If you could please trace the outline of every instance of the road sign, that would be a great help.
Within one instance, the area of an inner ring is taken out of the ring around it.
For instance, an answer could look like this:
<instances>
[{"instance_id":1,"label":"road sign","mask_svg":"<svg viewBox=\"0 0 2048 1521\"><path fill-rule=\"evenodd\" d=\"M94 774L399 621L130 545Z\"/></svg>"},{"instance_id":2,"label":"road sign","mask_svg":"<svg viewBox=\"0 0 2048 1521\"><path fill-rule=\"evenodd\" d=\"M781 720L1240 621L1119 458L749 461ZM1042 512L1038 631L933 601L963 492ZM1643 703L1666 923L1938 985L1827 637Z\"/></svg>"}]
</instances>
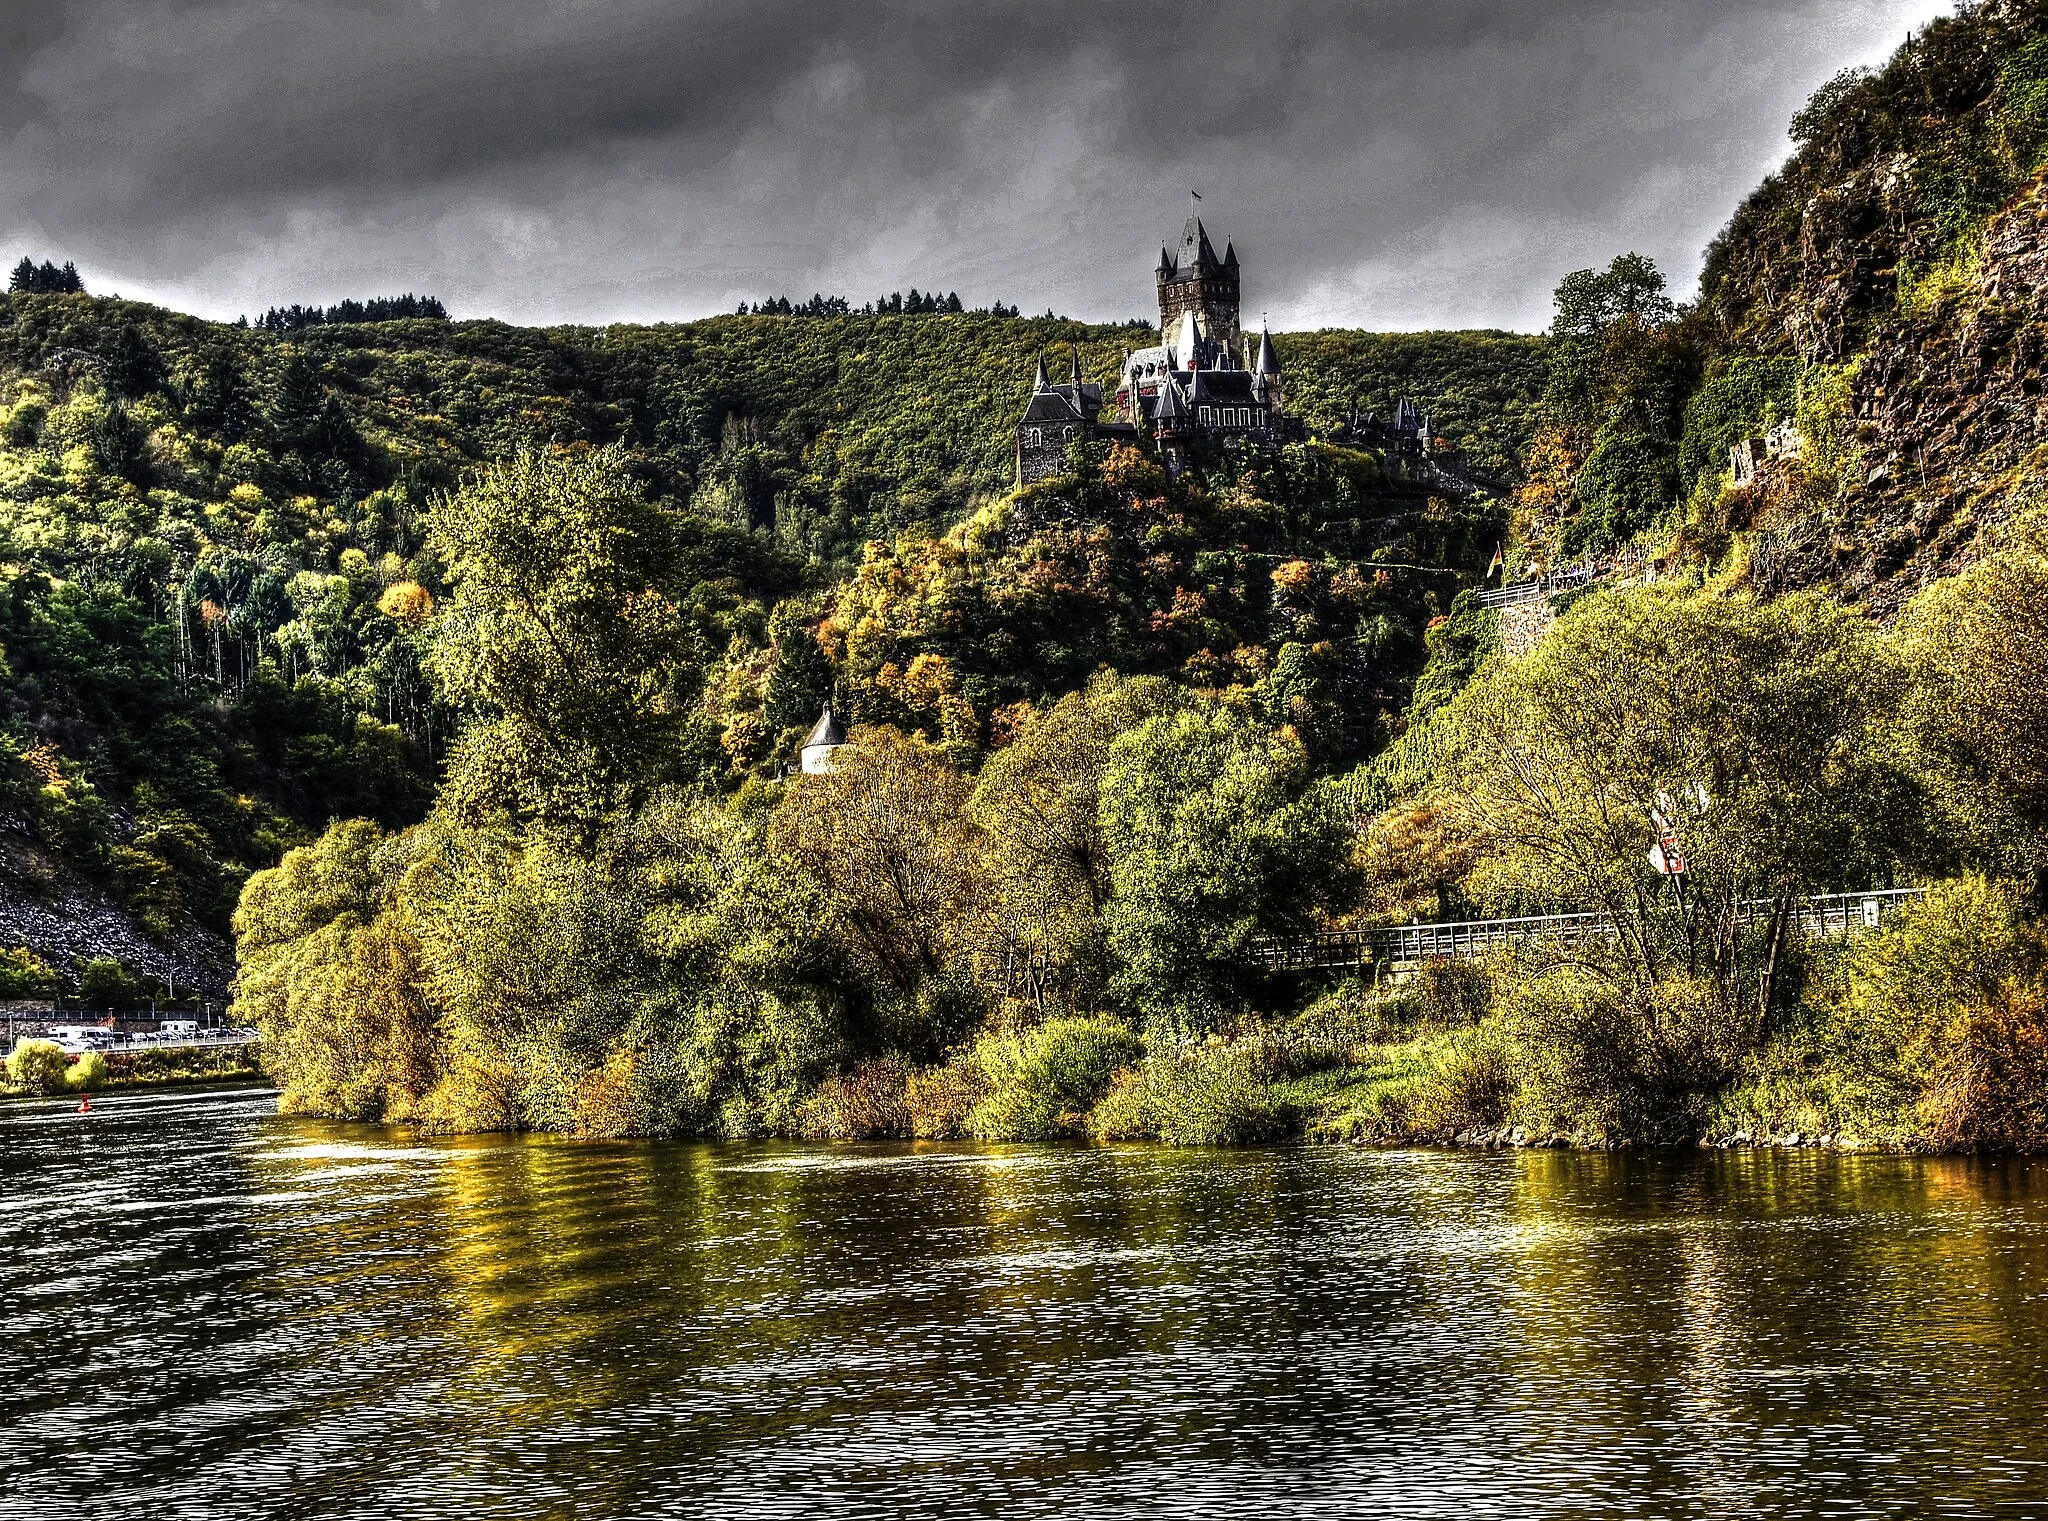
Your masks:
<instances>
[{"instance_id":1,"label":"road sign","mask_svg":"<svg viewBox=\"0 0 2048 1521\"><path fill-rule=\"evenodd\" d=\"M1675 836L1667 835L1660 843L1653 845L1648 853L1649 863L1658 873L1669 876L1681 876L1687 871L1687 863L1677 844Z\"/></svg>"}]
</instances>

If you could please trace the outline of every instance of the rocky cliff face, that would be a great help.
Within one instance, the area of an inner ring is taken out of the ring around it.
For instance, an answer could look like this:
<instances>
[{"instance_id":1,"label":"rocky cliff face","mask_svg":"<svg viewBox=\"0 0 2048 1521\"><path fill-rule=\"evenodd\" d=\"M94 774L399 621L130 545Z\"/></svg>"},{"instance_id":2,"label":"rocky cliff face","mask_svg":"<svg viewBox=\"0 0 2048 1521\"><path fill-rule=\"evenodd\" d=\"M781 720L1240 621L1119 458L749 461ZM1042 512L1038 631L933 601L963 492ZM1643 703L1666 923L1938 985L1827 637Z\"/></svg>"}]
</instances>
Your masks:
<instances>
[{"instance_id":1,"label":"rocky cliff face","mask_svg":"<svg viewBox=\"0 0 2048 1521\"><path fill-rule=\"evenodd\" d=\"M1984 531L2031 501L2048 465L2048 413L2041 394L2048 339L2048 13L2045 0L1989 0L1929 29L1874 74L1846 75L1821 93L1793 127L1802 149L1742 207L1709 254L1700 312L1724 352L1786 355L1846 378L1843 438L1849 449L1828 491L1759 539L1758 582L1769 590L1824 584L1889 616L1922 586L1967 564Z\"/></svg>"},{"instance_id":2,"label":"rocky cliff face","mask_svg":"<svg viewBox=\"0 0 2048 1521\"><path fill-rule=\"evenodd\" d=\"M2036 500L2048 474L2048 401L2043 381L2048 362L2048 186L2039 178L1986 229L1980 262L1918 310L1879 318L1846 360L1856 366L1849 387L1853 456L1838 500L1782 532L1777 576L1783 585L1832 584L1888 616L1925 585L1962 567L1973 555L1982 531Z\"/></svg>"}]
</instances>

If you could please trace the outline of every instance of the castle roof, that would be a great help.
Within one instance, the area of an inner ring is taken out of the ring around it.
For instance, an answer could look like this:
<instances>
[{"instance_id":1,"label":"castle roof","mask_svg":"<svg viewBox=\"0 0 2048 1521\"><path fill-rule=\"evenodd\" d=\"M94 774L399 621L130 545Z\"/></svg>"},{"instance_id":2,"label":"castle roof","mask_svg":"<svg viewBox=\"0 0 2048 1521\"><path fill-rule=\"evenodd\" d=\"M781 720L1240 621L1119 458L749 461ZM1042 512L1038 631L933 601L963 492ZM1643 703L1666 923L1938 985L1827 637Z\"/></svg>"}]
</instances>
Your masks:
<instances>
[{"instance_id":1,"label":"castle roof","mask_svg":"<svg viewBox=\"0 0 2048 1521\"><path fill-rule=\"evenodd\" d=\"M1175 378L1170 373L1163 378L1152 415L1158 424L1185 424L1188 415L1186 406Z\"/></svg>"},{"instance_id":2,"label":"castle roof","mask_svg":"<svg viewBox=\"0 0 2048 1521\"><path fill-rule=\"evenodd\" d=\"M1081 421L1083 414L1071 395L1072 387L1049 387L1035 392L1028 405L1023 420L1027 423L1064 423ZM1096 392L1096 404L1099 409L1100 387L1083 387L1083 392L1092 389Z\"/></svg>"},{"instance_id":3,"label":"castle roof","mask_svg":"<svg viewBox=\"0 0 2048 1521\"><path fill-rule=\"evenodd\" d=\"M823 707L819 718L803 743L802 749L845 744L846 732L837 719L832 703L828 700Z\"/></svg>"},{"instance_id":4,"label":"castle roof","mask_svg":"<svg viewBox=\"0 0 2048 1521\"><path fill-rule=\"evenodd\" d=\"M1254 387L1253 377L1248 371L1233 370L1196 370L1190 376L1188 401L1193 402L1221 402L1231 404L1261 404Z\"/></svg>"},{"instance_id":5,"label":"castle roof","mask_svg":"<svg viewBox=\"0 0 2048 1521\"><path fill-rule=\"evenodd\" d=\"M1280 373L1280 365L1268 331L1262 322L1258 351L1255 366L1256 373L1263 376L1276 375Z\"/></svg>"},{"instance_id":6,"label":"castle roof","mask_svg":"<svg viewBox=\"0 0 2048 1521\"><path fill-rule=\"evenodd\" d=\"M1233 248L1226 258L1219 260L1199 217L1191 215L1185 226L1178 254L1170 257L1164 247L1158 273L1162 279L1173 279L1214 273L1237 267Z\"/></svg>"}]
</instances>

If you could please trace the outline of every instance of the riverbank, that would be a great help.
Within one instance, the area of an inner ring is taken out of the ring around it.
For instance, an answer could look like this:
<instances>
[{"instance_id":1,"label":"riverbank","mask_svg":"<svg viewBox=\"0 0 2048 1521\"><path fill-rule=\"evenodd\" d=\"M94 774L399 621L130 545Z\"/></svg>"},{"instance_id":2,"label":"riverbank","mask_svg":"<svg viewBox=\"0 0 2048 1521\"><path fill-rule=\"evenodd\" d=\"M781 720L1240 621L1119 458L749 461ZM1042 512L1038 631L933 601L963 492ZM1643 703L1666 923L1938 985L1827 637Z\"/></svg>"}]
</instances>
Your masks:
<instances>
[{"instance_id":1,"label":"riverbank","mask_svg":"<svg viewBox=\"0 0 2048 1521\"><path fill-rule=\"evenodd\" d=\"M193 1048L97 1055L104 1069L86 1081L80 1081L76 1063L56 1081L60 1084L6 1081L6 1068L0 1065L0 1098L42 1098L80 1092L102 1093L128 1090L215 1085L242 1087L266 1084L269 1080L259 1064L254 1045L215 1049Z\"/></svg>"},{"instance_id":2,"label":"riverbank","mask_svg":"<svg viewBox=\"0 0 2048 1521\"><path fill-rule=\"evenodd\" d=\"M2012 1106L1966 1121L1983 1096L1957 1090L1958 1061L1881 1062L1869 1028L1848 1040L1808 1019L1790 1021L1770 1041L1681 1065L1649 1046L1627 1047L1607 1025L1605 1061L1499 992L1485 968L1445 964L1395 990L1344 982L1291 1018L1254 1022L1196 1041L1149 1035L1114 1017L1056 1019L969 1042L936 1066L883 1057L827 1075L771 1106L697 1111L675 1104L651 1058L617 1058L565 1081L560 1069L524 1071L503 1064L411 1107L349 1116L285 1087L280 1106L286 1114L395 1121L428 1135L522 1131L623 1139L641 1137L822 1141L1145 1142L1185 1148L1300 1143L1400 1148L1627 1150L1763 1148L1912 1153L2048 1150L2048 1129L2013 1122ZM1986 1044L1963 1047L1963 1073L1981 1072ZM1674 1045L1683 1035L1669 1018L1655 1033Z\"/></svg>"}]
</instances>

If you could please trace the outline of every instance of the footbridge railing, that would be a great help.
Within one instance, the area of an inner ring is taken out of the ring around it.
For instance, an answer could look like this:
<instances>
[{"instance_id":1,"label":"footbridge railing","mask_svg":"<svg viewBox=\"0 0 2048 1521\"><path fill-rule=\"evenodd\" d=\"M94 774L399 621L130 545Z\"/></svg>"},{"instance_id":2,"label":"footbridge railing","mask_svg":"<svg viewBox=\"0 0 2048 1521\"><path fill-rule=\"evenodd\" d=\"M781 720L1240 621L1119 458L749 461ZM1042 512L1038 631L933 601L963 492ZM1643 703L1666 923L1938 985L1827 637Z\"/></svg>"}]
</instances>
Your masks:
<instances>
[{"instance_id":1,"label":"footbridge railing","mask_svg":"<svg viewBox=\"0 0 2048 1521\"><path fill-rule=\"evenodd\" d=\"M1395 971L1412 970L1430 960L1444 958L1473 959L1505 946L1544 938L1565 947L1613 936L1614 924L1600 913L1569 913L1486 920L1424 923L1288 937L1263 937L1250 943L1247 958L1254 967L1274 971L1380 967ZM1822 938L1872 926L1925 889L1916 887L1818 895L1798 900L1792 911L1793 926L1807 938ZM1759 899L1742 903L1739 914L1746 923L1761 920L1777 910L1775 900Z\"/></svg>"}]
</instances>

